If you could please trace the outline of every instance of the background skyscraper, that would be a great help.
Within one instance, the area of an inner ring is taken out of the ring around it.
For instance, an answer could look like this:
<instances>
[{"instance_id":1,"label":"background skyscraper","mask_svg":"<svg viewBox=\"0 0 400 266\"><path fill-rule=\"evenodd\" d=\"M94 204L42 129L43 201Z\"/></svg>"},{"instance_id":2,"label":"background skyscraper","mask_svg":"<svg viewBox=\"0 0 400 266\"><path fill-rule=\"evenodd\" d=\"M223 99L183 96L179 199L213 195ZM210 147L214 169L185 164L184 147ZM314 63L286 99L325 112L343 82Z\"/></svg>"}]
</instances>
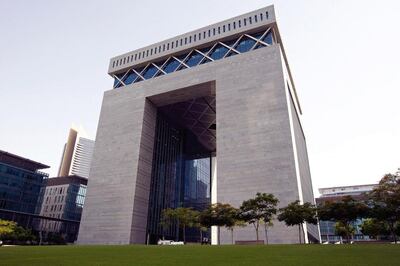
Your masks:
<instances>
[{"instance_id":1,"label":"background skyscraper","mask_svg":"<svg viewBox=\"0 0 400 266\"><path fill-rule=\"evenodd\" d=\"M93 154L94 145L94 141L88 138L86 133L82 127L78 128L74 126L70 129L66 144L64 146L63 152L59 169L58 176L62 176L77 175L83 177L88 178Z\"/></svg>"}]
</instances>

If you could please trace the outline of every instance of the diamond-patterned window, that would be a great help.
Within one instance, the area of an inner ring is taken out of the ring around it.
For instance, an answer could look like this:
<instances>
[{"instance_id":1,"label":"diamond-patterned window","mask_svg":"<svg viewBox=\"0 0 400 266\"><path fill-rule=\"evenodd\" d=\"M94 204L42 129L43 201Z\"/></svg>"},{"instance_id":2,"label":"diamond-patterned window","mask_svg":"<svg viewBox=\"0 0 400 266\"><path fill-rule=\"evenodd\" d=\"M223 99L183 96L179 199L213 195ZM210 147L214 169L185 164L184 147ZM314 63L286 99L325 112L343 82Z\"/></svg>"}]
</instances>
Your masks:
<instances>
[{"instance_id":1,"label":"diamond-patterned window","mask_svg":"<svg viewBox=\"0 0 400 266\"><path fill-rule=\"evenodd\" d=\"M195 48L190 52L185 54L177 55L173 58L168 59L168 61L154 62L148 66L144 71L143 68L135 69L137 73L131 69L128 74L122 73L115 75L114 88L118 88L125 85L138 82L174 72L184 69L194 67L200 64L203 64L242 53L267 46L266 44L272 45L274 42L272 29L270 28L260 32L242 35L238 38L226 41L220 41L217 45L213 44L207 47L199 49L200 48ZM117 79L123 79L122 82ZM162 71L158 69L162 67Z\"/></svg>"},{"instance_id":2,"label":"diamond-patterned window","mask_svg":"<svg viewBox=\"0 0 400 266\"><path fill-rule=\"evenodd\" d=\"M223 42L230 47L234 48L235 45L237 41L237 39L234 39L234 40ZM226 57L230 57L230 56L238 54L236 51L232 50L228 52L226 56Z\"/></svg>"},{"instance_id":3,"label":"diamond-patterned window","mask_svg":"<svg viewBox=\"0 0 400 266\"><path fill-rule=\"evenodd\" d=\"M125 73L120 73L122 74L118 74L114 75L119 78L117 79L117 78L114 79L114 88L118 88L124 85L118 80L119 79L121 80Z\"/></svg>"},{"instance_id":4,"label":"diamond-patterned window","mask_svg":"<svg viewBox=\"0 0 400 266\"><path fill-rule=\"evenodd\" d=\"M212 47L208 47L204 48L198 50L205 55L207 55L209 52L211 48ZM204 64L213 61L209 59L210 58L204 57L200 62L200 64Z\"/></svg>"},{"instance_id":5,"label":"diamond-patterned window","mask_svg":"<svg viewBox=\"0 0 400 266\"><path fill-rule=\"evenodd\" d=\"M185 54L183 54L175 57L182 61L185 61L183 60L187 57L188 53Z\"/></svg>"},{"instance_id":6,"label":"diamond-patterned window","mask_svg":"<svg viewBox=\"0 0 400 266\"><path fill-rule=\"evenodd\" d=\"M186 58L188 55L189 54L185 54L177 56L176 57L179 61L184 62ZM187 68L184 64L180 64L180 65L177 69L176 71L183 70L181 69L185 69Z\"/></svg>"},{"instance_id":7,"label":"diamond-patterned window","mask_svg":"<svg viewBox=\"0 0 400 266\"><path fill-rule=\"evenodd\" d=\"M165 60L161 61L153 63L153 65L156 65L156 69L157 68L155 76L153 76L153 78L156 77L164 75L164 72L161 70L160 70L163 65L165 62Z\"/></svg>"},{"instance_id":8,"label":"diamond-patterned window","mask_svg":"<svg viewBox=\"0 0 400 266\"><path fill-rule=\"evenodd\" d=\"M209 56L215 60L219 60L219 59L223 58L228 51L228 48L220 44L216 46L210 54Z\"/></svg>"},{"instance_id":9,"label":"diamond-patterned window","mask_svg":"<svg viewBox=\"0 0 400 266\"><path fill-rule=\"evenodd\" d=\"M155 66L151 65L144 71L144 73L142 75L146 80L152 78L154 76L158 69Z\"/></svg>"},{"instance_id":10,"label":"diamond-patterned window","mask_svg":"<svg viewBox=\"0 0 400 266\"><path fill-rule=\"evenodd\" d=\"M254 48L254 49L258 49L264 47L265 47L267 46L261 43L257 43L255 47Z\"/></svg>"},{"instance_id":11,"label":"diamond-patterned window","mask_svg":"<svg viewBox=\"0 0 400 266\"><path fill-rule=\"evenodd\" d=\"M118 80L118 79L115 78L114 81L114 88L117 88L121 86L122 85ZM118 86L119 84L120 86Z\"/></svg>"},{"instance_id":12,"label":"diamond-patterned window","mask_svg":"<svg viewBox=\"0 0 400 266\"><path fill-rule=\"evenodd\" d=\"M180 63L176 60L173 58L171 58L165 65L163 69L166 73L170 73L175 71L179 65Z\"/></svg>"},{"instance_id":13,"label":"diamond-patterned window","mask_svg":"<svg viewBox=\"0 0 400 266\"><path fill-rule=\"evenodd\" d=\"M241 53L247 52L248 51L253 47L256 42L254 40L247 37L244 37L239 43L236 47L235 49L239 51Z\"/></svg>"},{"instance_id":14,"label":"diamond-patterned window","mask_svg":"<svg viewBox=\"0 0 400 266\"><path fill-rule=\"evenodd\" d=\"M264 42L269 44L272 45L273 43L273 38L272 31L269 31L263 39Z\"/></svg>"},{"instance_id":15,"label":"diamond-patterned window","mask_svg":"<svg viewBox=\"0 0 400 266\"><path fill-rule=\"evenodd\" d=\"M255 38L259 40L262 36L264 33L265 32L257 32L259 33L249 34L250 35Z\"/></svg>"},{"instance_id":16,"label":"diamond-patterned window","mask_svg":"<svg viewBox=\"0 0 400 266\"><path fill-rule=\"evenodd\" d=\"M236 43L237 39L233 39L235 40L225 41L223 43L229 46L230 47L234 47L232 46Z\"/></svg>"},{"instance_id":17,"label":"diamond-patterned window","mask_svg":"<svg viewBox=\"0 0 400 266\"><path fill-rule=\"evenodd\" d=\"M203 57L203 55L202 55L197 52L193 52L189 57L185 63L190 67L192 67L198 65L201 60Z\"/></svg>"},{"instance_id":18,"label":"diamond-patterned window","mask_svg":"<svg viewBox=\"0 0 400 266\"><path fill-rule=\"evenodd\" d=\"M138 77L138 75L136 73L131 70L130 70L128 74L125 77L123 81L126 84L124 85L128 85L134 82Z\"/></svg>"},{"instance_id":19,"label":"diamond-patterned window","mask_svg":"<svg viewBox=\"0 0 400 266\"><path fill-rule=\"evenodd\" d=\"M212 62L210 59L206 58L204 58L201 62L200 64L206 64L204 63Z\"/></svg>"},{"instance_id":20,"label":"diamond-patterned window","mask_svg":"<svg viewBox=\"0 0 400 266\"><path fill-rule=\"evenodd\" d=\"M210 47L203 48L201 49L197 49L204 54L207 54L209 51L211 47L210 45Z\"/></svg>"}]
</instances>

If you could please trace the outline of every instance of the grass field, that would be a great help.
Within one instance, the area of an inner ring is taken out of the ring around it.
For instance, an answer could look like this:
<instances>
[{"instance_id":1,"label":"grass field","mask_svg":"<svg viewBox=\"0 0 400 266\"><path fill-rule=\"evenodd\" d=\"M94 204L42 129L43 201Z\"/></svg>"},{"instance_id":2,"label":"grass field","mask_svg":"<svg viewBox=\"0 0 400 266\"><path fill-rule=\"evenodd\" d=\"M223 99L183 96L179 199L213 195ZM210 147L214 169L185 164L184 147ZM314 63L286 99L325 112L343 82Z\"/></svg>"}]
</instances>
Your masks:
<instances>
[{"instance_id":1,"label":"grass field","mask_svg":"<svg viewBox=\"0 0 400 266\"><path fill-rule=\"evenodd\" d=\"M400 245L371 245L277 245L261 246L197 246L193 245L183 246L143 246L139 245L121 246L58 246L14 247L0 247L0 265L73 265L77 266L84 265L199 265L207 266L218 265L294 265L298 266L305 265L321 265L325 266L332 265L377 265L381 266L400 265Z\"/></svg>"}]
</instances>

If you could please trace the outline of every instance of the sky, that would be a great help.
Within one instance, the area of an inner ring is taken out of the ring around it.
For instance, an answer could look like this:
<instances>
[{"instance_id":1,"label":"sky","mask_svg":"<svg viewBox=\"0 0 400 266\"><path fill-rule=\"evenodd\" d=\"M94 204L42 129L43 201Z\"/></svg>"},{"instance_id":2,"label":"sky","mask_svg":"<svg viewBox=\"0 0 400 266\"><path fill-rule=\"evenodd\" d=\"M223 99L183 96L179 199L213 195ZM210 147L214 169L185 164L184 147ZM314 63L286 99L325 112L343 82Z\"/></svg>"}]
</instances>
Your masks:
<instances>
[{"instance_id":1,"label":"sky","mask_svg":"<svg viewBox=\"0 0 400 266\"><path fill-rule=\"evenodd\" d=\"M241 0L221 1L213 0L191 1L179 0L161 1L102 1L0 0L0 149L52 166L47 172L56 176L68 130L72 124L82 125L94 140L96 133L103 92L112 89L112 79L107 73L108 64L111 57L272 4L276 9L278 24L303 111L302 122L306 136L314 191L322 187L375 183L386 173L396 171L400 164L400 1L314 0L271 1Z\"/></svg>"}]
</instances>

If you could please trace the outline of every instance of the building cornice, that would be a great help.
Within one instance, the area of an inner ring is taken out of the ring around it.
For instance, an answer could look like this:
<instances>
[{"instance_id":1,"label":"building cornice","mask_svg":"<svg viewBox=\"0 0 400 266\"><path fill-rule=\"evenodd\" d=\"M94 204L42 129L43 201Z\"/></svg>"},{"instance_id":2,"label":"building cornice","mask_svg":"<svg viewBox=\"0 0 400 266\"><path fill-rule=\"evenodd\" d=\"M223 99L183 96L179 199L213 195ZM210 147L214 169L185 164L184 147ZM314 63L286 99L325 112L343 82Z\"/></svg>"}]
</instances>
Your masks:
<instances>
[{"instance_id":1,"label":"building cornice","mask_svg":"<svg viewBox=\"0 0 400 266\"><path fill-rule=\"evenodd\" d=\"M234 35L243 33L275 23L275 15L274 6L272 5L229 19L180 35L127 53L111 58L108 73L112 74L120 72L132 67L147 63L148 62L157 60L159 58L160 60L170 55L182 52L221 39Z\"/></svg>"}]
</instances>

